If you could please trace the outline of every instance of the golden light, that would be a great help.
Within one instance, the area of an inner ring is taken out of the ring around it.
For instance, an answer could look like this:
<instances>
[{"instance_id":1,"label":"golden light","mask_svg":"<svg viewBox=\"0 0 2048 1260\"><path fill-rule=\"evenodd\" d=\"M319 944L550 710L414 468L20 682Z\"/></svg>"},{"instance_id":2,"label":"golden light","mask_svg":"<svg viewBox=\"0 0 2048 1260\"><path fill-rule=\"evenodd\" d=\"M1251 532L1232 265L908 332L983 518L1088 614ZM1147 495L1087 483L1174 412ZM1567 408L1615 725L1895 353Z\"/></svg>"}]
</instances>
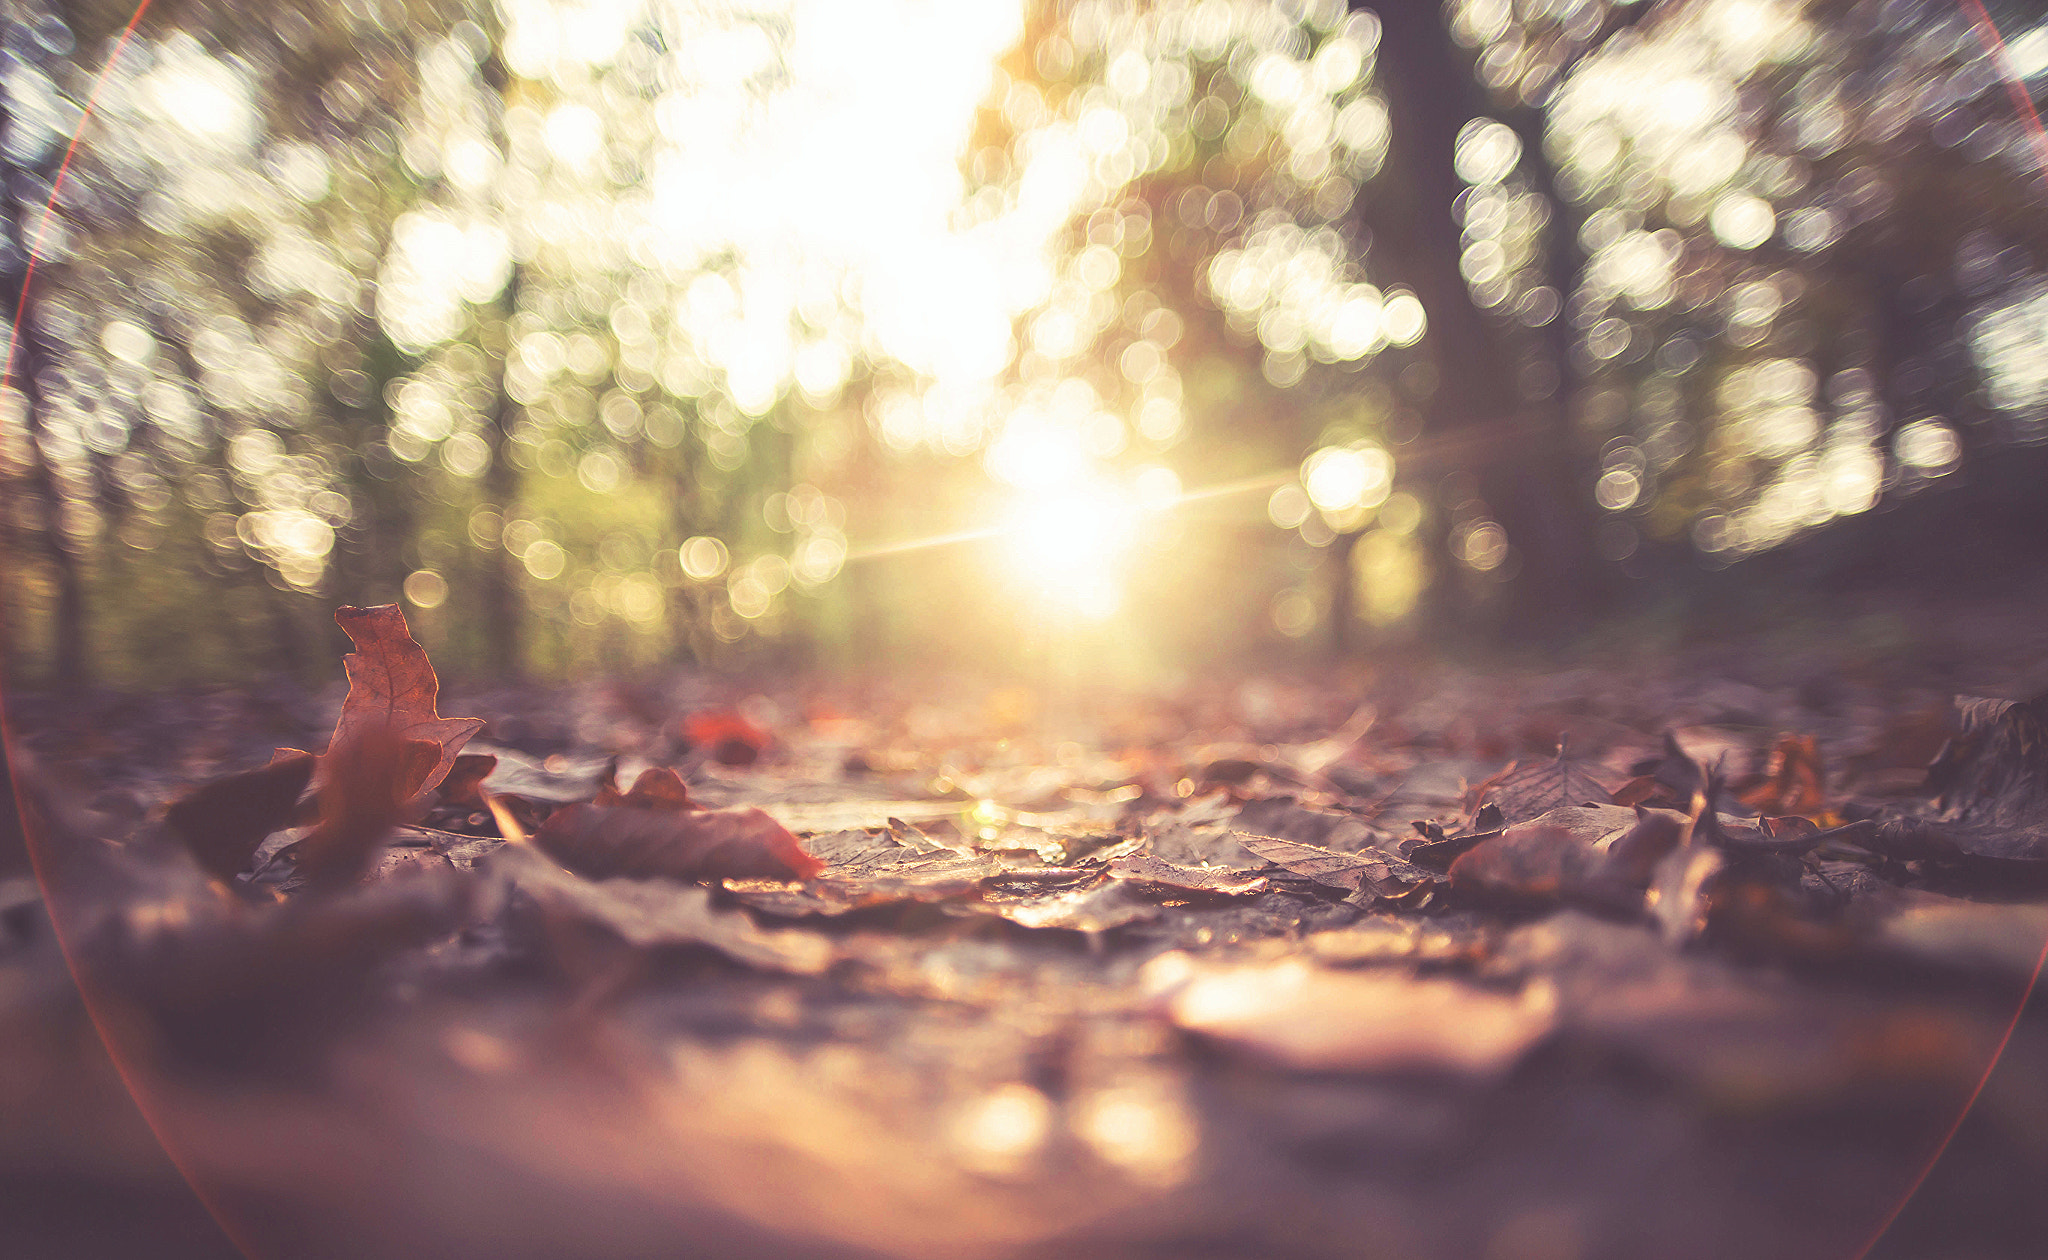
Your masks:
<instances>
[{"instance_id":1,"label":"golden light","mask_svg":"<svg viewBox=\"0 0 2048 1260\"><path fill-rule=\"evenodd\" d=\"M1342 514L1379 506L1392 490L1393 462L1384 450L1371 446L1355 445L1347 447L1325 447L1313 452L1302 464L1302 485L1310 502L1326 514Z\"/></svg>"},{"instance_id":2,"label":"golden light","mask_svg":"<svg viewBox=\"0 0 2048 1260\"><path fill-rule=\"evenodd\" d=\"M1118 609L1126 567L1139 536L1142 510L1132 496L1108 484L1098 483L1047 495L1035 495L1020 501L1011 513L1002 532L1006 558L1013 573L1047 603L1093 621L1107 618Z\"/></svg>"}]
</instances>

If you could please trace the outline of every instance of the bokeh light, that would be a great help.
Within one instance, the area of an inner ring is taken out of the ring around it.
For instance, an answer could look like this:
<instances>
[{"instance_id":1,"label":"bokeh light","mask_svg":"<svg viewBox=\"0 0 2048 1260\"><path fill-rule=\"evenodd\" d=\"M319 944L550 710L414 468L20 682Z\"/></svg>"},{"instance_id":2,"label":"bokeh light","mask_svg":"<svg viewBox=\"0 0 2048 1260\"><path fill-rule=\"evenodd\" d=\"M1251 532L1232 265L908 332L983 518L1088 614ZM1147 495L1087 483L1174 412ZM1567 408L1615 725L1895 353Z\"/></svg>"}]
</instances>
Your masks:
<instances>
[{"instance_id":1,"label":"bokeh light","mask_svg":"<svg viewBox=\"0 0 2048 1260\"><path fill-rule=\"evenodd\" d=\"M113 31L103 14L33 8L7 69L10 277L39 259L0 435L21 639L44 665L72 651L61 608L101 608L100 664L133 673L152 633L129 588L273 627L279 661L305 656L333 602L514 610L503 618L448 617L447 660L557 668L733 654L899 618L920 584L956 584L990 623L1045 607L1044 557L866 564L879 546L1033 532L1072 540L1073 495L1172 508L1148 563L1066 602L1164 626L1307 642L1341 619L1389 626L1444 592L1501 589L1523 571L1528 531L1499 480L1469 484L1484 423L1540 432L1605 564L1727 564L1894 499L1954 485L1979 452L2048 438L2048 311L2040 143L2015 101L2048 85L2048 27L2001 12L2002 55L1963 8L1920 0L1879 7L1722 0L1675 6L1446 0L1441 35L1478 90L1440 120L1448 206L1409 204L1425 186L1386 41L1416 36L1333 0L878 4L513 0L489 6L287 4L253 15L203 3L150 15L106 80L54 208L48 195ZM178 639L198 673L247 658L247 633L204 627ZM1223 570L1240 576L1229 606L1168 589ZM1484 407L1458 402L1467 372L1508 382ZM1011 504L1066 504L1026 529ZM1447 223L1451 242L1415 236L1417 217Z\"/></svg>"}]
</instances>

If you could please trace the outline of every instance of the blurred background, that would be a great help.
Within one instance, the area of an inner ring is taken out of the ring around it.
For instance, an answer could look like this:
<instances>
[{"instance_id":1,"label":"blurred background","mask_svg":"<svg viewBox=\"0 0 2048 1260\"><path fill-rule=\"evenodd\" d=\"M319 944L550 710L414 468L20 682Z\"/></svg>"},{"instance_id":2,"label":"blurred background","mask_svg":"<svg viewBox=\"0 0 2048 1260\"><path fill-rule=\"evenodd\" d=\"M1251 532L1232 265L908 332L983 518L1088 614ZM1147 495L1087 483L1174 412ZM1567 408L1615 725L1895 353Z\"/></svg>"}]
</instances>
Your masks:
<instances>
[{"instance_id":1,"label":"blurred background","mask_svg":"<svg viewBox=\"0 0 2048 1260\"><path fill-rule=\"evenodd\" d=\"M1553 642L1634 617L1678 621L1925 572L2002 584L2038 565L2048 433L2048 152L2033 98L2048 88L2048 23L2029 5L1959 0L1456 0L1347 7L1341 0L869 0L282 0L268 5L6 2L3 297L15 369L0 403L0 574L10 681L63 689L332 673L334 605L399 602L445 674L535 681L685 662L716 668L1018 662L1053 653L1141 674L1231 659L1314 660L1404 639Z\"/></svg>"}]
</instances>

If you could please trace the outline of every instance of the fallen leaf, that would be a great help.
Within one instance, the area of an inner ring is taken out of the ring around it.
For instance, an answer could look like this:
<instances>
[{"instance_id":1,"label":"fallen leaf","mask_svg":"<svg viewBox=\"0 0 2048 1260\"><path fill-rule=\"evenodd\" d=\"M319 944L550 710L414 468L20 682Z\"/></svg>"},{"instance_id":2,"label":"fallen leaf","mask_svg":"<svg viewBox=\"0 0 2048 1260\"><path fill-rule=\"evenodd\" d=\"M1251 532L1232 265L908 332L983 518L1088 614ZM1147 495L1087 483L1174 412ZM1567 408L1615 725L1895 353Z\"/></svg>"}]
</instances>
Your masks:
<instances>
[{"instance_id":1,"label":"fallen leaf","mask_svg":"<svg viewBox=\"0 0 2048 1260\"><path fill-rule=\"evenodd\" d=\"M1411 824L1417 834L1417 838L1403 842L1401 853L1405 858L1433 870L1446 871L1459 856L1480 844L1497 836L1506 828L1502 813L1496 805L1488 804L1481 807L1469 826L1457 834L1447 834L1441 825L1433 820L1414 820Z\"/></svg>"},{"instance_id":2,"label":"fallen leaf","mask_svg":"<svg viewBox=\"0 0 2048 1260\"><path fill-rule=\"evenodd\" d=\"M1932 814L1892 813L1880 820L1873 843L1900 856L1984 859L2030 863L2048 861L2048 694L2025 702L1957 698L1962 729L1929 769L1929 787L1939 794Z\"/></svg>"},{"instance_id":3,"label":"fallen leaf","mask_svg":"<svg viewBox=\"0 0 2048 1260\"><path fill-rule=\"evenodd\" d=\"M1577 900L1620 910L1637 908L1658 861L1679 842L1685 818L1670 811L1610 806L1563 807L1510 827L1459 857L1450 867L1451 887L1463 893L1525 901Z\"/></svg>"},{"instance_id":4,"label":"fallen leaf","mask_svg":"<svg viewBox=\"0 0 2048 1260\"><path fill-rule=\"evenodd\" d=\"M712 759L725 765L752 765L769 744L769 736L756 725L734 711L708 711L691 714L682 723L683 734L691 746L706 750Z\"/></svg>"},{"instance_id":5,"label":"fallen leaf","mask_svg":"<svg viewBox=\"0 0 2048 1260\"><path fill-rule=\"evenodd\" d=\"M1157 899L1138 896L1126 882L1112 880L1087 888L1029 901L998 904L978 907L1025 927L1035 929L1056 928L1096 934L1134 922L1158 918L1166 909Z\"/></svg>"},{"instance_id":6,"label":"fallen leaf","mask_svg":"<svg viewBox=\"0 0 2048 1260\"><path fill-rule=\"evenodd\" d=\"M1815 738L1810 735L1799 736L1784 734L1773 747L1760 780L1736 794L1743 805L1760 814L1815 817L1826 814L1828 808L1824 788L1824 774Z\"/></svg>"},{"instance_id":7,"label":"fallen leaf","mask_svg":"<svg viewBox=\"0 0 2048 1260\"><path fill-rule=\"evenodd\" d=\"M335 611L335 619L358 649L343 658L349 686L330 746L330 754L355 734L373 728L387 730L401 740L430 742L437 750L430 762L407 762L402 768L408 778L397 785L400 796L406 800L438 787L449 773L461 748L486 724L480 719L440 718L437 713L438 679L425 652L411 636L402 613L396 604L368 607L342 606ZM319 777L324 782L328 776L324 766Z\"/></svg>"},{"instance_id":8,"label":"fallen leaf","mask_svg":"<svg viewBox=\"0 0 2048 1260\"><path fill-rule=\"evenodd\" d=\"M416 786L442 753L442 746L430 740L405 738L391 727L366 726L340 733L324 758L325 780L319 793L320 819L311 832L294 847L297 870L309 887L332 888L354 882L368 867L397 824L410 821L419 800Z\"/></svg>"},{"instance_id":9,"label":"fallen leaf","mask_svg":"<svg viewBox=\"0 0 2048 1260\"><path fill-rule=\"evenodd\" d=\"M554 811L533 836L534 843L564 865L593 878L621 877L664 877L681 880L760 879L807 879L822 869L822 863L803 850L793 834L760 809L682 812L629 805L573 804Z\"/></svg>"},{"instance_id":10,"label":"fallen leaf","mask_svg":"<svg viewBox=\"0 0 2048 1260\"><path fill-rule=\"evenodd\" d=\"M744 911L716 909L708 889L656 879L584 879L557 869L528 847L507 844L484 861L489 869L509 879L549 911L603 926L630 945L645 948L694 944L711 948L738 962L763 969L802 975L818 975L830 967L838 954L830 940L818 934L794 929L761 929Z\"/></svg>"},{"instance_id":11,"label":"fallen leaf","mask_svg":"<svg viewBox=\"0 0 2048 1260\"><path fill-rule=\"evenodd\" d=\"M1340 852L1288 839L1240 832L1234 837L1247 851L1321 884L1347 891L1357 891L1374 867L1384 864L1380 857Z\"/></svg>"},{"instance_id":12,"label":"fallen leaf","mask_svg":"<svg viewBox=\"0 0 2048 1260\"><path fill-rule=\"evenodd\" d=\"M1558 808L1609 803L1613 798L1613 787L1586 762L1569 756L1566 747L1561 744L1554 758L1542 761L1517 761L1480 785L1474 796L1475 805L1495 804L1508 824L1522 822Z\"/></svg>"},{"instance_id":13,"label":"fallen leaf","mask_svg":"<svg viewBox=\"0 0 2048 1260\"><path fill-rule=\"evenodd\" d=\"M806 852L823 865L818 874L800 885L783 880L727 881L727 889L750 908L788 917L841 915L855 910L895 903L933 903L977 897L988 880L1002 873L1002 866L992 858L934 845L920 848L902 843L889 834L856 828L807 836L801 842Z\"/></svg>"},{"instance_id":14,"label":"fallen leaf","mask_svg":"<svg viewBox=\"0 0 2048 1260\"><path fill-rule=\"evenodd\" d=\"M484 781L492 775L498 765L498 758L492 754L464 753L457 756L448 775L441 784L441 804L483 808L483 799L479 792Z\"/></svg>"},{"instance_id":15,"label":"fallen leaf","mask_svg":"<svg viewBox=\"0 0 2048 1260\"><path fill-rule=\"evenodd\" d=\"M280 756L264 767L218 778L193 790L165 808L164 821L208 873L226 881L245 869L265 837L289 825L316 763L312 755L300 751Z\"/></svg>"},{"instance_id":16,"label":"fallen leaf","mask_svg":"<svg viewBox=\"0 0 2048 1260\"><path fill-rule=\"evenodd\" d=\"M597 796L591 803L598 806L625 806L671 813L692 811L703 808L690 798L687 787L676 770L664 767L653 767L642 772L624 795L618 792L612 774L609 770Z\"/></svg>"},{"instance_id":17,"label":"fallen leaf","mask_svg":"<svg viewBox=\"0 0 2048 1260\"><path fill-rule=\"evenodd\" d=\"M1373 897L1401 903L1421 897L1443 880L1441 876L1398 857L1379 850L1342 853L1291 840L1239 833L1236 840L1248 851L1325 886L1345 890L1362 905Z\"/></svg>"},{"instance_id":18,"label":"fallen leaf","mask_svg":"<svg viewBox=\"0 0 2048 1260\"><path fill-rule=\"evenodd\" d=\"M1615 790L1612 798L1616 804L1632 806L1639 805L1690 811L1695 794L1709 791L1715 811L1722 814L1739 814L1746 808L1720 784L1720 768L1731 753L1727 741L1710 742L1709 746L1718 749L1714 773L1710 774L1679 740L1675 732L1667 730L1664 736L1664 751L1661 756L1638 762L1632 769L1636 777ZM1692 728L1697 738L1704 728Z\"/></svg>"},{"instance_id":19,"label":"fallen leaf","mask_svg":"<svg viewBox=\"0 0 2048 1260\"><path fill-rule=\"evenodd\" d=\"M1232 867L1244 873L1263 865L1264 860L1244 850L1224 823L1220 821L1196 825L1177 815L1146 822L1142 830L1146 852L1177 865L1199 867Z\"/></svg>"},{"instance_id":20,"label":"fallen leaf","mask_svg":"<svg viewBox=\"0 0 2048 1260\"><path fill-rule=\"evenodd\" d=\"M1225 896L1244 896L1262 891L1269 885L1267 880L1238 869L1182 866L1146 853L1134 853L1116 859L1109 866L1110 873L1117 878L1173 890Z\"/></svg>"}]
</instances>

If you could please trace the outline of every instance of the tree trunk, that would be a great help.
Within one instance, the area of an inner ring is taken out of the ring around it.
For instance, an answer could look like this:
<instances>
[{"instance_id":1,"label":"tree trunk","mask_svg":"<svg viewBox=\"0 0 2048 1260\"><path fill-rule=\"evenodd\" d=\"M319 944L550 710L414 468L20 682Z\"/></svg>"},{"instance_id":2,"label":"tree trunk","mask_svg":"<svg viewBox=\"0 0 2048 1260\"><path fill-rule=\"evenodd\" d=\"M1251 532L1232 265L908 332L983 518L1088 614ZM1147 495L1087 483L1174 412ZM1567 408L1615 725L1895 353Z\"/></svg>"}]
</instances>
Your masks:
<instances>
[{"instance_id":1,"label":"tree trunk","mask_svg":"<svg viewBox=\"0 0 2048 1260\"><path fill-rule=\"evenodd\" d=\"M524 677L524 604L519 591L518 562L498 540L481 557L481 605L486 622L485 635L494 670L504 682L518 682ZM508 514L519 493L519 473L510 460L510 435L518 416L518 404L508 395L501 366L497 377L492 408L486 432L491 457L484 476L485 493L497 512ZM512 355L511 320L517 311L521 272L517 264L502 298L501 365Z\"/></svg>"},{"instance_id":2,"label":"tree trunk","mask_svg":"<svg viewBox=\"0 0 2048 1260\"><path fill-rule=\"evenodd\" d=\"M1561 326L1540 335L1560 368L1560 389L1549 398L1524 403L1516 366L1518 345L1505 327L1474 304L1459 268L1463 244L1455 203L1466 187L1454 168L1457 134L1469 119L1494 113L1447 29L1440 6L1432 3L1375 5L1382 24L1379 71L1386 86L1393 132L1388 174L1370 186L1360 202L1378 233L1375 269L1414 288L1430 320L1424 342L1437 369L1434 389L1417 399L1429 433L1446 438L1484 426L1491 431L1482 442L1452 444L1469 451L1450 472L1466 474L1457 484L1475 491L1485 513L1502 526L1520 562L1499 599L1481 598L1486 584L1469 581L1448 549L1453 504L1435 492L1429 532L1434 576L1424 614L1440 631L1462 630L1485 624L1558 625L1584 609L1591 524L1568 432ZM1539 192L1552 191L1537 127L1517 117L1524 144L1522 166ZM1552 267L1559 271L1573 256L1569 248L1552 251ZM1568 297L1570 277L1554 273L1546 279Z\"/></svg>"},{"instance_id":3,"label":"tree trunk","mask_svg":"<svg viewBox=\"0 0 2048 1260\"><path fill-rule=\"evenodd\" d=\"M90 685L89 647L90 633L83 560L63 531L64 498L45 449L45 403L39 378L47 362L47 350L42 341L34 298L23 301L18 278L4 297L19 311L18 341L20 370L13 377L23 399L22 411L29 465L27 472L29 487L39 506L39 547L52 575L56 593L53 627L53 682L64 691L76 691Z\"/></svg>"}]
</instances>

